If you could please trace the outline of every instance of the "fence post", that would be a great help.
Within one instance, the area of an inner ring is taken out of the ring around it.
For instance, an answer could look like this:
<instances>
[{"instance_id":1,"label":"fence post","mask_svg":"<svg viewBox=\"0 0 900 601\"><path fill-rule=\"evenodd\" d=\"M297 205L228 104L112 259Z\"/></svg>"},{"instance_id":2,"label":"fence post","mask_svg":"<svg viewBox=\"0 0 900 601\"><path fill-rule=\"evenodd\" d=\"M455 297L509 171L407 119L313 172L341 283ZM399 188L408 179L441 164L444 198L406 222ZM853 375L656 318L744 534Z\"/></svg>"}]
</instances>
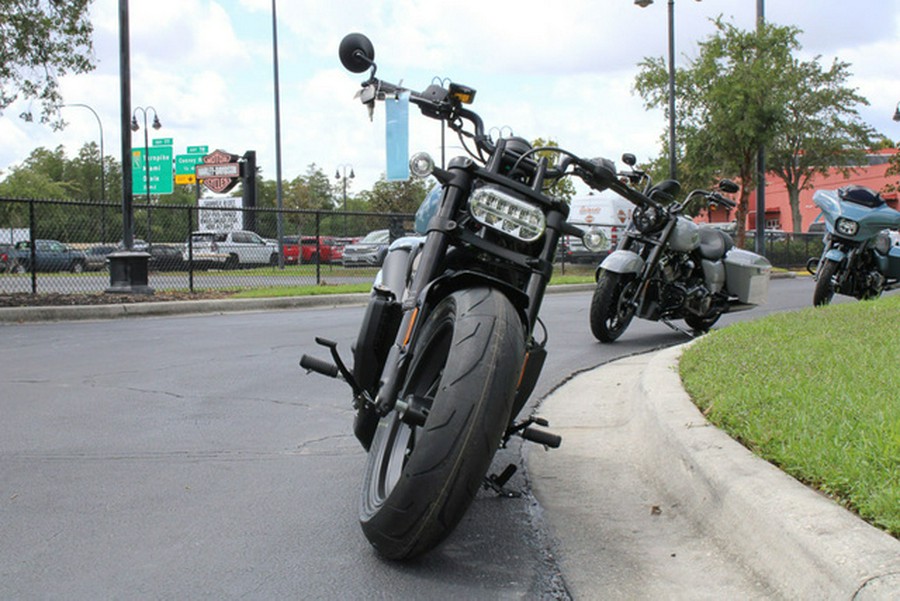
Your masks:
<instances>
[{"instance_id":1,"label":"fence post","mask_svg":"<svg viewBox=\"0 0 900 601\"><path fill-rule=\"evenodd\" d=\"M187 231L188 259L189 286L189 290L192 294L194 291L194 271L193 252L192 239L193 221L192 207L188 206L187 209L187 223L188 227Z\"/></svg>"},{"instance_id":2,"label":"fence post","mask_svg":"<svg viewBox=\"0 0 900 601\"><path fill-rule=\"evenodd\" d=\"M320 237L320 212L316 210L315 217L315 224L316 254L316 285L321 285L320 276L320 270L321 260L319 239Z\"/></svg>"},{"instance_id":3,"label":"fence post","mask_svg":"<svg viewBox=\"0 0 900 601\"><path fill-rule=\"evenodd\" d=\"M31 293L36 294L37 279L35 238L36 240L35 231L36 227L35 204L34 200L29 200L29 230L30 242L29 246L31 275Z\"/></svg>"}]
</instances>

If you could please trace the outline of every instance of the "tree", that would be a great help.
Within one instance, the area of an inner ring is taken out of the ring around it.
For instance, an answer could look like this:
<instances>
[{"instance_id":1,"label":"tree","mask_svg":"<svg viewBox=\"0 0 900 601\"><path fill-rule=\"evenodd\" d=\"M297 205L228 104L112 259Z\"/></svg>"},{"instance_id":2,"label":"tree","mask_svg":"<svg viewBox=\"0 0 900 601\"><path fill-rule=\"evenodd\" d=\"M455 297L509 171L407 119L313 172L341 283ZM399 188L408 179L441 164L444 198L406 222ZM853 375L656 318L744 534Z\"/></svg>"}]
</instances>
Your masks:
<instances>
[{"instance_id":1,"label":"tree","mask_svg":"<svg viewBox=\"0 0 900 601\"><path fill-rule=\"evenodd\" d=\"M18 98L37 101L41 105L40 121L60 129L64 124L57 109L63 100L58 88L57 78L70 73L84 73L93 69L92 25L87 11L92 0L0 0L0 114Z\"/></svg>"},{"instance_id":2,"label":"tree","mask_svg":"<svg viewBox=\"0 0 900 601\"><path fill-rule=\"evenodd\" d=\"M556 182L544 191L551 197L570 203L575 194L575 188L571 178L565 178ZM552 151L539 151L537 157L544 157L548 159L549 166L553 167L557 165L560 159L560 155ZM534 148L547 147L558 148L559 146L557 142L551 139L545 140L538 138L531 143Z\"/></svg>"},{"instance_id":3,"label":"tree","mask_svg":"<svg viewBox=\"0 0 900 601\"><path fill-rule=\"evenodd\" d=\"M794 60L787 76L792 92L788 97L781 126L766 155L767 169L783 180L788 190L794 233L802 232L800 204L800 192L811 187L811 179L817 173L827 173L829 167L838 167L847 175L851 169L849 165L858 164L865 159L865 149L873 145L874 130L860 120L856 105L869 105L868 100L844 85L849 76L849 64L835 60L827 71L822 68L817 59L813 61L803 62Z\"/></svg>"},{"instance_id":4,"label":"tree","mask_svg":"<svg viewBox=\"0 0 900 601\"><path fill-rule=\"evenodd\" d=\"M722 175L736 177L741 183L737 212L737 243L743 244L749 207L749 194L756 186L756 164L758 148L769 145L781 129L785 118L784 110L793 90L788 83L793 51L798 49L798 29L767 24L752 32L743 31L719 18L714 22L718 32L699 44L699 56L685 68L677 70L676 77L679 111L676 116L676 128L681 160L679 166L684 189L707 187ZM649 109L668 105L668 71L662 58L647 58L641 63L635 86Z\"/></svg>"},{"instance_id":5,"label":"tree","mask_svg":"<svg viewBox=\"0 0 900 601\"><path fill-rule=\"evenodd\" d=\"M886 172L886 176L900 176L900 151L890 156L889 162L889 166ZM898 182L886 184L880 192L887 193L897 193L900 189L900 181L896 181ZM887 146L882 146L882 148L894 146L889 139L884 138L881 143L887 143Z\"/></svg>"},{"instance_id":6,"label":"tree","mask_svg":"<svg viewBox=\"0 0 900 601\"><path fill-rule=\"evenodd\" d=\"M387 181L383 175L374 185L371 191L367 196L369 211L387 213L415 213L425 197L430 187L426 180L412 178L402 181Z\"/></svg>"}]
</instances>

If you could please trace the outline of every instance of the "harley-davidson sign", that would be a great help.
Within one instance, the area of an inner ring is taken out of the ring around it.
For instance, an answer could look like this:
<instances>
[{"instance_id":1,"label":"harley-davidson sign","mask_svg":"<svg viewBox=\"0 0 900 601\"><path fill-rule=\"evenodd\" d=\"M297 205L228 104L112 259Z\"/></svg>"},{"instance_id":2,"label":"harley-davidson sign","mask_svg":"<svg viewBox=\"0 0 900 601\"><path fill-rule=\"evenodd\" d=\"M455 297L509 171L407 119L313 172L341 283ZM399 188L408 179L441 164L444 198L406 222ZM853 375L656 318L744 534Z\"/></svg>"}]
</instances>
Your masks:
<instances>
[{"instance_id":1,"label":"harley-davidson sign","mask_svg":"<svg viewBox=\"0 0 900 601\"><path fill-rule=\"evenodd\" d=\"M239 156L218 149L203 157L203 163L195 165L195 174L197 179L202 181L205 187L216 193L224 193L230 191L240 180L240 166L238 162Z\"/></svg>"}]
</instances>

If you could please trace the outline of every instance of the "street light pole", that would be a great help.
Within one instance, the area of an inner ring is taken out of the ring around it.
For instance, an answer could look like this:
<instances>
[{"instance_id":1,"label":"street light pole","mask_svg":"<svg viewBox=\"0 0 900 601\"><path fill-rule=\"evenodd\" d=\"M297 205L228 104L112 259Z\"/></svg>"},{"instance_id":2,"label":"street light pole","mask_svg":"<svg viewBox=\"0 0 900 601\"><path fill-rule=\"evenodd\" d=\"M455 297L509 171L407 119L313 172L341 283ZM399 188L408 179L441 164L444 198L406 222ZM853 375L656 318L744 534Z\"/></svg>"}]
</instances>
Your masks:
<instances>
[{"instance_id":1,"label":"street light pole","mask_svg":"<svg viewBox=\"0 0 900 601\"><path fill-rule=\"evenodd\" d=\"M335 175L335 178L339 180L343 179L342 185L343 189L343 201L344 223L343 237L347 237L347 181L348 177L347 172L347 168L350 168L349 178L351 179L355 178L355 174L353 170L353 166L349 164L342 164L337 167ZM343 170L343 177L341 174L341 170Z\"/></svg>"},{"instance_id":2,"label":"street light pole","mask_svg":"<svg viewBox=\"0 0 900 601\"><path fill-rule=\"evenodd\" d=\"M130 58L130 45L128 0L119 0L118 5L120 76L120 98L122 178L122 196L123 250L109 255L110 286L105 292L112 293L130 293L153 294L153 289L148 286L148 253L133 252L132 165L131 134L128 117L131 113Z\"/></svg>"},{"instance_id":3,"label":"street light pole","mask_svg":"<svg viewBox=\"0 0 900 601\"><path fill-rule=\"evenodd\" d=\"M761 144L758 149L757 164L756 229L755 245L754 249L756 253L765 256L766 202L765 194L766 178L766 174L765 147ZM762 33L765 24L764 17L764 0L757 0L756 5L757 29L757 33Z\"/></svg>"},{"instance_id":4,"label":"street light pole","mask_svg":"<svg viewBox=\"0 0 900 601\"><path fill-rule=\"evenodd\" d=\"M104 138L102 121L96 111L88 105L80 103L73 103L69 104L62 104L59 108L72 107L80 107L88 109L94 116L97 121L99 127L100 151L100 201L102 204L106 199L105 174L105 159ZM101 206L101 241L107 242L106 229L105 206Z\"/></svg>"},{"instance_id":5,"label":"street light pole","mask_svg":"<svg viewBox=\"0 0 900 601\"><path fill-rule=\"evenodd\" d=\"M275 131L276 186L276 233L279 247L278 264L279 269L283 269L284 265L283 216L283 196L282 173L280 103L277 25L276 0L271 0L273 59Z\"/></svg>"},{"instance_id":6,"label":"street light pole","mask_svg":"<svg viewBox=\"0 0 900 601\"><path fill-rule=\"evenodd\" d=\"M669 151L669 179L677 179L676 133L675 128L676 119L675 108L675 46L674 23L674 0L668 0L668 97L669 131L668 147ZM644 8L652 4L654 0L634 0L635 5Z\"/></svg>"},{"instance_id":7,"label":"street light pole","mask_svg":"<svg viewBox=\"0 0 900 601\"><path fill-rule=\"evenodd\" d=\"M154 130L159 130L161 126L156 109L151 106L145 107L136 107L132 113L131 130L137 132L140 128L137 119L137 115L140 111L143 117L144 127L144 153L145 175L146 192L148 209L148 243L152 243L152 224L150 214L151 197L150 186L150 164L149 151L148 128L147 122L148 118L148 111L152 111L153 115L153 121L152 126Z\"/></svg>"},{"instance_id":8,"label":"street light pole","mask_svg":"<svg viewBox=\"0 0 900 601\"><path fill-rule=\"evenodd\" d=\"M91 107L85 104L77 103L73 103L69 104L64 104L60 105L60 108L69 107L80 107L88 109L93 114L97 121L99 127L100 149L100 200L104 201L106 197L104 156L105 158L103 128L101 120L96 111Z\"/></svg>"}]
</instances>

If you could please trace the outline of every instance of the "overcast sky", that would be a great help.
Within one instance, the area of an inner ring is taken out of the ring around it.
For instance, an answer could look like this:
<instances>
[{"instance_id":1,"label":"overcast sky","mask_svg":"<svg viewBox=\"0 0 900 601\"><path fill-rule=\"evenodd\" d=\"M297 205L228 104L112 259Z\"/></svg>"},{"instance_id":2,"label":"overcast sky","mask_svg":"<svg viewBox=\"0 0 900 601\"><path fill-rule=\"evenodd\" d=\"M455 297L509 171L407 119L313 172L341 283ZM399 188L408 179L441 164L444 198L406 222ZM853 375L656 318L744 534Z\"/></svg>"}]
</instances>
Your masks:
<instances>
[{"instance_id":1,"label":"overcast sky","mask_svg":"<svg viewBox=\"0 0 900 601\"><path fill-rule=\"evenodd\" d=\"M363 107L353 97L363 77L343 71L337 56L338 43L347 32L364 32L374 41L379 77L421 91L436 77L449 78L477 89L474 107L488 125L525 137L551 139L580 155L616 158L629 151L644 159L658 155L667 125L662 111L647 111L631 89L640 59L667 54L667 6L664 0L642 9L629 0L458 0L451 2L408 0L279 0L277 10L280 73L282 172L286 181L303 174L313 162L332 178L337 166L351 164L357 176L349 191L368 188L385 170L383 105L370 123ZM173 138L175 155L184 153L187 146L204 145L238 154L255 149L264 178L276 179L271 0L131 0L130 5L132 107L154 107L164 127L151 136ZM891 119L900 97L900 0L766 0L766 20L800 28L803 57L851 62L852 84L871 104L860 109L864 120L891 139L900 141L900 124ZM60 83L65 102L91 105L102 121L106 154L121 159L117 0L94 0L92 11L97 69L90 74L67 77ZM20 101L0 115L0 172L24 160L34 148L64 146L70 157L86 142L99 140L98 121L85 108L64 108L67 129L55 133L47 126L22 121L17 115L35 107ZM743 29L754 28L757 0L678 0L675 4L676 53L679 64L696 55L696 43L713 33L710 20L721 14ZM410 151L425 150L440 158L440 126L412 109ZM458 153L455 137L447 136L448 156ZM143 132L136 133L133 146L143 145Z\"/></svg>"}]
</instances>

